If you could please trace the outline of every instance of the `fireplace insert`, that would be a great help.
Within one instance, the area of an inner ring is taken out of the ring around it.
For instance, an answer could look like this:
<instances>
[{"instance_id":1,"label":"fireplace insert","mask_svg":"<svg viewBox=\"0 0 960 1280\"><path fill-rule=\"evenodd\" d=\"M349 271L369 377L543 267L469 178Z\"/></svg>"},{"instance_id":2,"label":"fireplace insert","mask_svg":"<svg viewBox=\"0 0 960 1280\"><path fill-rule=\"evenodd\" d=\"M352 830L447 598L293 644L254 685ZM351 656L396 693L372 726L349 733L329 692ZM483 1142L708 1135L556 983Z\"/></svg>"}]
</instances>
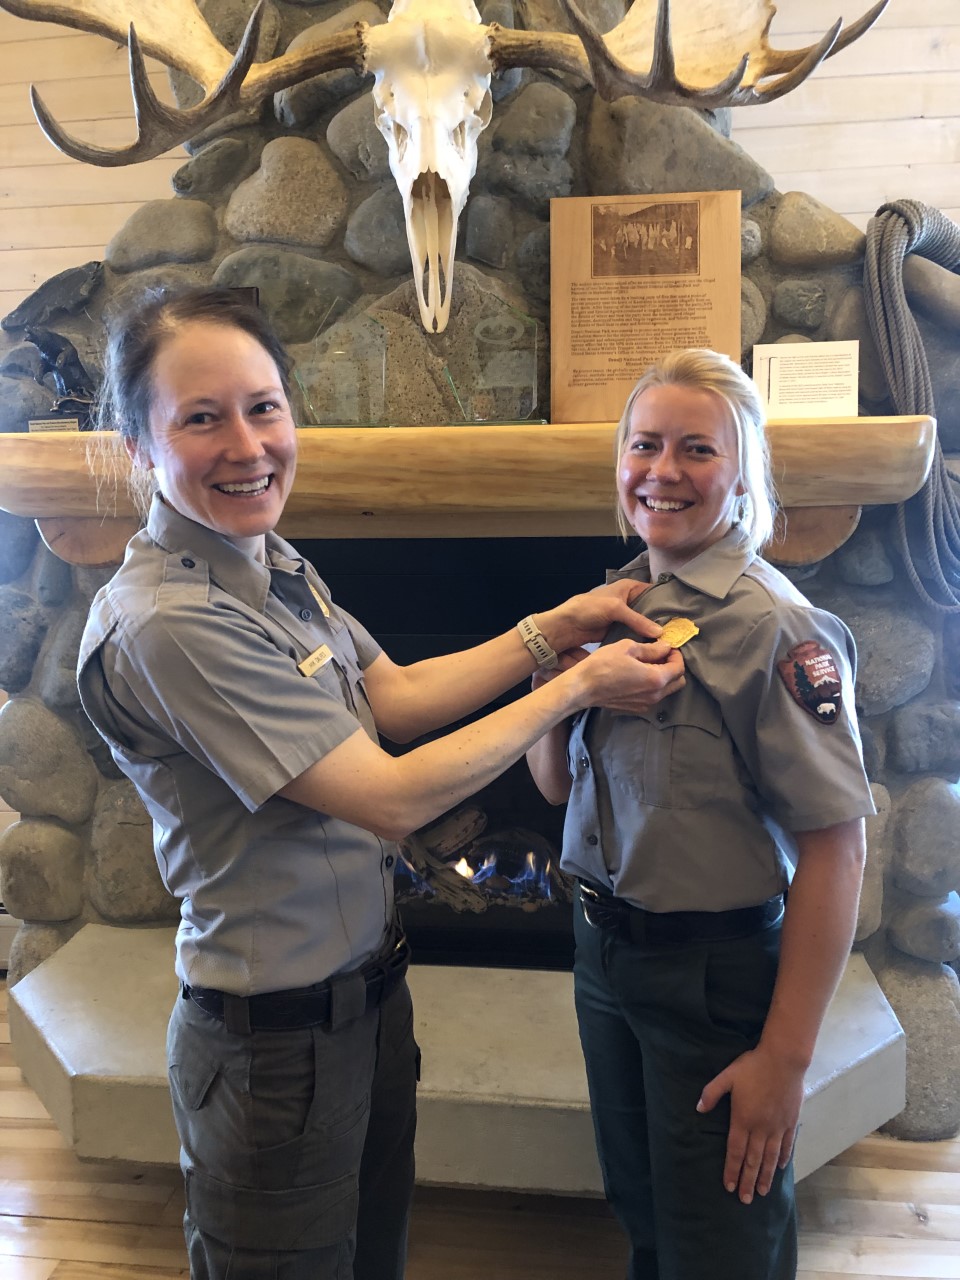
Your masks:
<instances>
[{"instance_id":1,"label":"fireplace insert","mask_svg":"<svg viewBox=\"0 0 960 1280\"><path fill-rule=\"evenodd\" d=\"M488 787L401 844L395 887L404 923L419 962L499 967L568 968L572 966L571 883L558 867L564 811L543 801L522 760ZM519 538L297 540L297 547L314 563L338 603L358 617L395 661L405 663L467 647L505 631L519 619L602 582L605 568L625 562L631 553L617 537ZM527 690L526 681L490 705L503 705ZM423 738L403 747L383 746L400 753L428 739Z\"/></svg>"}]
</instances>

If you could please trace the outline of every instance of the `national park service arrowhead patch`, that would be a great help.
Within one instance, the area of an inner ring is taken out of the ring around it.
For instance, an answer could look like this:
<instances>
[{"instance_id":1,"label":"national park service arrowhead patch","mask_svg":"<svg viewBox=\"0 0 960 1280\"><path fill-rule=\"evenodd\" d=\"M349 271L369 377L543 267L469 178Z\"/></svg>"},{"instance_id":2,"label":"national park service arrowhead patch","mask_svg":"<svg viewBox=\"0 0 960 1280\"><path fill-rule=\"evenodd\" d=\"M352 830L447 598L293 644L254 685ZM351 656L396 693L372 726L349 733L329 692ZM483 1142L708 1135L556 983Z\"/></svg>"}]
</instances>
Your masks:
<instances>
[{"instance_id":1,"label":"national park service arrowhead patch","mask_svg":"<svg viewBox=\"0 0 960 1280\"><path fill-rule=\"evenodd\" d=\"M789 650L786 658L778 662L778 670L788 690L798 705L821 723L827 725L836 723L841 711L842 687L836 659L832 653L812 639L798 644Z\"/></svg>"}]
</instances>

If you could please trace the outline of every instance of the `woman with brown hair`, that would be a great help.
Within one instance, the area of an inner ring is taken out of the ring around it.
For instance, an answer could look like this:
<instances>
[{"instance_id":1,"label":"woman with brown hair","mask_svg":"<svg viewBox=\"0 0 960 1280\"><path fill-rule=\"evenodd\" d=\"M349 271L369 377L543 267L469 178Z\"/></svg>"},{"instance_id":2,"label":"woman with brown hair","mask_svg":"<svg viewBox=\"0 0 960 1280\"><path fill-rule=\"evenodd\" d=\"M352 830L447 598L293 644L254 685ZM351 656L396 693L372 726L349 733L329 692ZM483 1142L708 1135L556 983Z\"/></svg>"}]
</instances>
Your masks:
<instances>
[{"instance_id":1,"label":"woman with brown hair","mask_svg":"<svg viewBox=\"0 0 960 1280\"><path fill-rule=\"evenodd\" d=\"M417 1059L405 973L409 954L393 907L394 841L493 780L556 722L625 688L652 704L682 683L682 662L627 605L632 585L576 598L466 652L402 666L393 663L362 625L336 605L315 569L273 531L294 480L298 441L289 404L289 361L262 314L228 290L203 289L151 299L113 326L107 362L103 416L119 430L137 475L149 475L155 489L144 529L131 540L122 566L94 600L82 643L78 677L83 706L153 818L157 860L166 886L181 902L176 968L182 987L169 1026L168 1060L186 1184L185 1230L193 1280L393 1280L403 1275L413 1161ZM401 743L461 719L568 649L601 638L613 621L636 635L576 665L547 687L399 758L380 749L378 733Z\"/></svg>"}]
</instances>

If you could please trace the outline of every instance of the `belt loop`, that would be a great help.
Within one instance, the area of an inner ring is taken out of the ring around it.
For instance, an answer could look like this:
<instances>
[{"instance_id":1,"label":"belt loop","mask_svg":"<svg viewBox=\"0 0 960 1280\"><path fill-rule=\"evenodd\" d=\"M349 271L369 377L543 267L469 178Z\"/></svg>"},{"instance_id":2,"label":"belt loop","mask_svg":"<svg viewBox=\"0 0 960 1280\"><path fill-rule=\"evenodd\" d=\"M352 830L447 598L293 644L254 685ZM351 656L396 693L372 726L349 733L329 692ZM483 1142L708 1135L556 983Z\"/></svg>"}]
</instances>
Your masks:
<instances>
[{"instance_id":1,"label":"belt loop","mask_svg":"<svg viewBox=\"0 0 960 1280\"><path fill-rule=\"evenodd\" d=\"M334 977L330 981L330 1029L335 1032L344 1025L355 1020L364 1014L367 1004L367 992L364 977L358 970Z\"/></svg>"},{"instance_id":2,"label":"belt loop","mask_svg":"<svg viewBox=\"0 0 960 1280\"><path fill-rule=\"evenodd\" d=\"M251 1024L248 998L238 996L224 992L223 1001L224 1021L227 1031L232 1034L251 1035Z\"/></svg>"}]
</instances>

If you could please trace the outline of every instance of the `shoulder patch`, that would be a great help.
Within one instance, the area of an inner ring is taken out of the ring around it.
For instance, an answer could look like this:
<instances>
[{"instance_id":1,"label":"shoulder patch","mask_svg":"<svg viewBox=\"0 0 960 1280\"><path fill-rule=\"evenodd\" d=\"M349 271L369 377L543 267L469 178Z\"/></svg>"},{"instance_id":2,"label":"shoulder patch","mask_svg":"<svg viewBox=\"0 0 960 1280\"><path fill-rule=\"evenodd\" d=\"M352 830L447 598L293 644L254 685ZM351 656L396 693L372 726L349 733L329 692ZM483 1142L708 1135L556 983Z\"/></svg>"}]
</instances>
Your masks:
<instances>
[{"instance_id":1,"label":"shoulder patch","mask_svg":"<svg viewBox=\"0 0 960 1280\"><path fill-rule=\"evenodd\" d=\"M781 677L796 703L822 724L829 725L837 721L841 713L842 690L839 672L835 656L813 639L796 644L777 665Z\"/></svg>"}]
</instances>

